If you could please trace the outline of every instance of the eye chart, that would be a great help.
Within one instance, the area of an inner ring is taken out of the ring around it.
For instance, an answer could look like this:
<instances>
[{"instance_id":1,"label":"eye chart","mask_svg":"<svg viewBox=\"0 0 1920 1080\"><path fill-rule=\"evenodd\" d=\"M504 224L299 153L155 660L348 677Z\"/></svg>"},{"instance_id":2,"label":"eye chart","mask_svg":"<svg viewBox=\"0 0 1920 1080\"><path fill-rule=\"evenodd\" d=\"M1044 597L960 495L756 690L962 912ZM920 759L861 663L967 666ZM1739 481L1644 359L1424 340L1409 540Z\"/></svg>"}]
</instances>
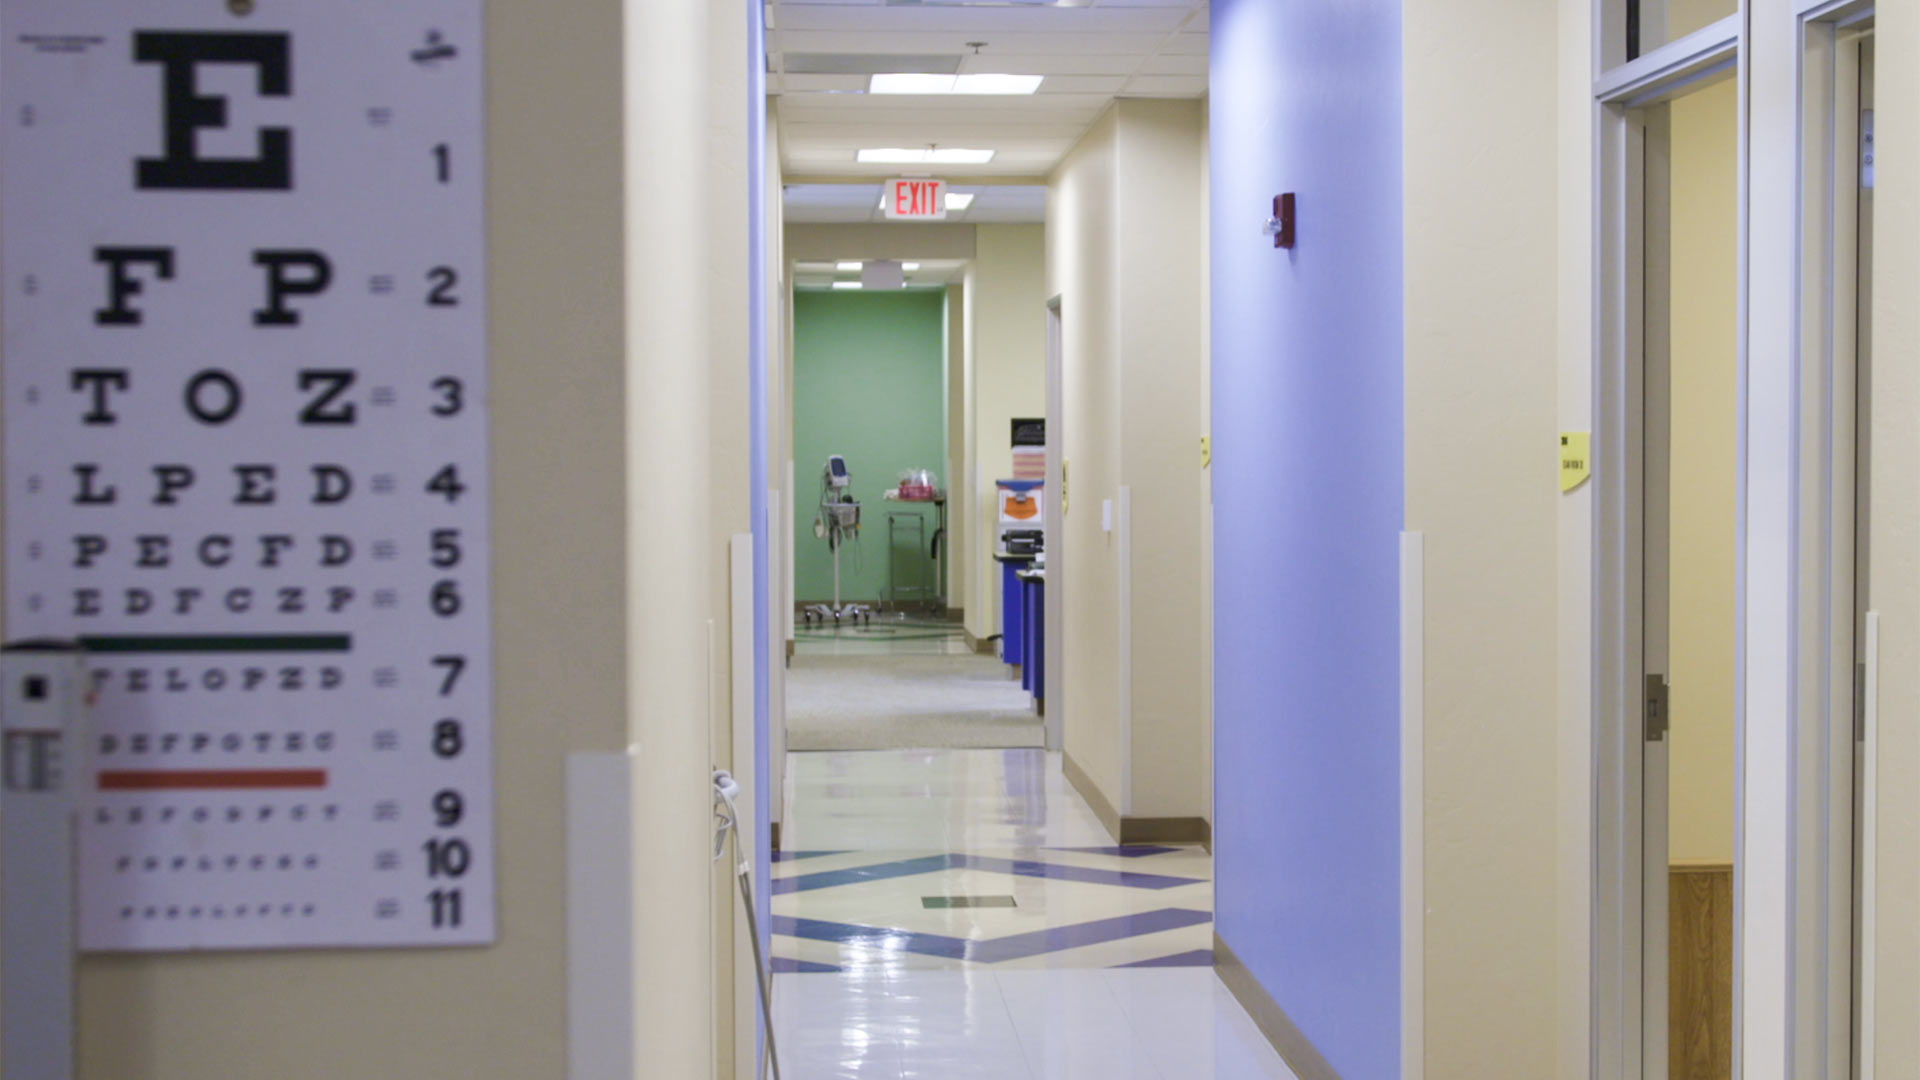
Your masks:
<instances>
[{"instance_id":1,"label":"eye chart","mask_svg":"<svg viewBox=\"0 0 1920 1080\"><path fill-rule=\"evenodd\" d=\"M0 18L0 321L3 328L6 633L81 639L90 646L94 693L79 854L80 944L91 951L489 944L494 933L481 0L297 3L292 0L6 0Z\"/></svg>"}]
</instances>

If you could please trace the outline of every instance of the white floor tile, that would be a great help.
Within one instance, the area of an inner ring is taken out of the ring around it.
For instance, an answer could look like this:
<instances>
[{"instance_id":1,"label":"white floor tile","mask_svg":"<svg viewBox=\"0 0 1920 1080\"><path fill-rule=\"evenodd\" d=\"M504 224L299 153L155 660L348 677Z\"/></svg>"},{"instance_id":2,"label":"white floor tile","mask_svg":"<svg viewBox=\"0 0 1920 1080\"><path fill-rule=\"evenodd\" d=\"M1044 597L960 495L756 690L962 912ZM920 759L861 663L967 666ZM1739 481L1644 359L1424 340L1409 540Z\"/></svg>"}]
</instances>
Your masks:
<instances>
[{"instance_id":1,"label":"white floor tile","mask_svg":"<svg viewBox=\"0 0 1920 1080\"><path fill-rule=\"evenodd\" d=\"M1038 750L796 752L789 755L786 812L782 829L783 846L790 850L928 850L973 851L995 848L1108 845L1115 842L1091 810L1065 780L1059 754Z\"/></svg>"},{"instance_id":2,"label":"white floor tile","mask_svg":"<svg viewBox=\"0 0 1920 1080\"><path fill-rule=\"evenodd\" d=\"M776 1030L787 1074L795 1080L823 1077L987 1077L1042 1080L1121 1077L1144 1080L1296 1080L1210 969L1060 970L897 972L881 979L831 975L782 975L775 980Z\"/></svg>"},{"instance_id":3,"label":"white floor tile","mask_svg":"<svg viewBox=\"0 0 1920 1080\"><path fill-rule=\"evenodd\" d=\"M1120 968L1116 965L1210 948L1212 924L1200 924L985 964L906 952L883 931L872 942L849 944L775 935L776 955L843 967L838 974L781 974L775 980L775 1024L787 1080L884 1077L899 1080L1296 1080L1210 968ZM1062 775L1059 757L1039 751L890 751L790 755L787 848L845 852L777 863L777 878L845 872L889 862L954 853L1194 879L1165 889L1144 889L947 866L917 876L842 882L775 897L775 914L982 941L1164 908L1211 912L1212 858L1198 847L1133 858L1056 848L1109 846L1114 842ZM919 901L928 895L1012 895L1014 909L926 910Z\"/></svg>"}]
</instances>

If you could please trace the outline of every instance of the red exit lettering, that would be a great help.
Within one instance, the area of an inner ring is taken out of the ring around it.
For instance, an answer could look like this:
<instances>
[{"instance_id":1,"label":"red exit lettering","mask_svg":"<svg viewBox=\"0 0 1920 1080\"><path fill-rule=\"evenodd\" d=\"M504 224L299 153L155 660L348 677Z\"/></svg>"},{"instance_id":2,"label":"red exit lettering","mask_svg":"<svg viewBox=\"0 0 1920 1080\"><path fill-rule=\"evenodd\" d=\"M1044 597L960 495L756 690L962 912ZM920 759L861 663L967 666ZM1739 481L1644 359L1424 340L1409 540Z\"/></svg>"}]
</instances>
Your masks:
<instances>
[{"instance_id":1,"label":"red exit lettering","mask_svg":"<svg viewBox=\"0 0 1920 1080\"><path fill-rule=\"evenodd\" d=\"M942 216L944 182L936 180L896 180L891 183L891 199L890 216L901 218Z\"/></svg>"}]
</instances>

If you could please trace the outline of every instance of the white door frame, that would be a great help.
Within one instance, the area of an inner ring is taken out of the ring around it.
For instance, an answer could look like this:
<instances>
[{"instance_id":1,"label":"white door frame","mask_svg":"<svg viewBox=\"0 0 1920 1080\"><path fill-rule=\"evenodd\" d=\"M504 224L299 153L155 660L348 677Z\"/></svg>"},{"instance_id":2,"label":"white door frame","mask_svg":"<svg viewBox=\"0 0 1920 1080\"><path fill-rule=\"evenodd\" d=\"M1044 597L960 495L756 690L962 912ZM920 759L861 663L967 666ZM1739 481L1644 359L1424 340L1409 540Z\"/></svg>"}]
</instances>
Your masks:
<instances>
[{"instance_id":1,"label":"white door frame","mask_svg":"<svg viewBox=\"0 0 1920 1080\"><path fill-rule=\"evenodd\" d=\"M1649 780L1643 713L1646 665L1645 471L1646 265L1645 110L1739 68L1743 21L1735 15L1605 72L1594 83L1596 270L1596 324L1594 330L1593 698L1594 868L1591 935L1592 949L1591 1066L1596 1080L1634 1080L1665 1075L1663 1024L1646 1024L1649 932L1646 900L1649 876L1644 797ZM1617 4L1596 4L1596 30L1624 42ZM1625 53L1608 45L1597 51L1602 56ZM1746 233L1743 197L1741 235Z\"/></svg>"},{"instance_id":2,"label":"white door frame","mask_svg":"<svg viewBox=\"0 0 1920 1080\"><path fill-rule=\"evenodd\" d=\"M1871 11L1859 0L1748 0L1740 14L1604 73L1595 85L1596 193L1594 724L1593 1074L1623 1080L1653 1075L1643 1023L1643 775L1639 678L1643 652L1641 410L1645 328L1641 323L1643 189L1631 112L1732 65L1741 81L1739 665L1735 904L1734 1075L1750 1080L1846 1077L1850 1066L1850 931L1852 737L1852 370L1834 315L1847 300L1836 287L1835 260L1845 260L1837 146L1848 145L1835 91L1845 73L1834 44ZM1618 30L1618 4L1601 3L1595 27ZM1624 56L1609 44L1598 55Z\"/></svg>"},{"instance_id":3,"label":"white door frame","mask_svg":"<svg viewBox=\"0 0 1920 1080\"><path fill-rule=\"evenodd\" d=\"M1792 275L1800 437L1799 675L1793 783L1798 796L1795 815L1791 993L1794 1038L1784 1074L1838 1080L1854 1075L1854 793L1856 782L1856 555L1857 347L1859 42L1873 15L1871 2L1854 2L1796 3L1790 14L1796 66L1795 159L1790 165L1756 157L1756 164L1798 176L1799 188Z\"/></svg>"}]
</instances>

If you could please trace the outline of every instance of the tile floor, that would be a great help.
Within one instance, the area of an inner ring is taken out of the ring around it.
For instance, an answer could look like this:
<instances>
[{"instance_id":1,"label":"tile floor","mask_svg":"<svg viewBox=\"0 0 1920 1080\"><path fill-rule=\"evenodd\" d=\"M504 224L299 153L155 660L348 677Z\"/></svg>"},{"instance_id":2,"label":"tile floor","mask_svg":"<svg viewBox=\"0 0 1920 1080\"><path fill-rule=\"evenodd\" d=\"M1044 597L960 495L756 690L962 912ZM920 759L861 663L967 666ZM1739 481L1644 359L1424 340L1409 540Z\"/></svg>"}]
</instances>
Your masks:
<instances>
[{"instance_id":1,"label":"tile floor","mask_svg":"<svg viewBox=\"0 0 1920 1080\"><path fill-rule=\"evenodd\" d=\"M895 851L910 850L968 851L993 849L1112 845L1113 841L1097 817L1065 780L1058 755L1036 750L905 750L901 751L790 753L786 782L788 798L781 842L788 851L827 850Z\"/></svg>"},{"instance_id":2,"label":"tile floor","mask_svg":"<svg viewBox=\"0 0 1920 1080\"><path fill-rule=\"evenodd\" d=\"M982 1080L1296 1080L1209 968L1179 969L1101 969L901 971L886 977L815 974L779 975L775 996L778 1040L786 1080L871 1077Z\"/></svg>"},{"instance_id":3,"label":"tile floor","mask_svg":"<svg viewBox=\"0 0 1920 1080\"><path fill-rule=\"evenodd\" d=\"M795 655L844 656L879 655L969 655L972 651L966 643L963 629L956 624L931 621L924 617L908 617L893 613L875 613L869 621L836 626L831 623L809 624L797 621L795 627Z\"/></svg>"},{"instance_id":4,"label":"tile floor","mask_svg":"<svg viewBox=\"0 0 1920 1080\"><path fill-rule=\"evenodd\" d=\"M1178 1080L1295 1080L1211 970L1211 859L1201 848L1118 848L1063 777L1059 756L1036 750L805 753L790 756L784 856L774 870L775 1023L786 1080L856 1077L1042 1080L1121 1077ZM990 906L930 907L929 898L965 897Z\"/></svg>"}]
</instances>

